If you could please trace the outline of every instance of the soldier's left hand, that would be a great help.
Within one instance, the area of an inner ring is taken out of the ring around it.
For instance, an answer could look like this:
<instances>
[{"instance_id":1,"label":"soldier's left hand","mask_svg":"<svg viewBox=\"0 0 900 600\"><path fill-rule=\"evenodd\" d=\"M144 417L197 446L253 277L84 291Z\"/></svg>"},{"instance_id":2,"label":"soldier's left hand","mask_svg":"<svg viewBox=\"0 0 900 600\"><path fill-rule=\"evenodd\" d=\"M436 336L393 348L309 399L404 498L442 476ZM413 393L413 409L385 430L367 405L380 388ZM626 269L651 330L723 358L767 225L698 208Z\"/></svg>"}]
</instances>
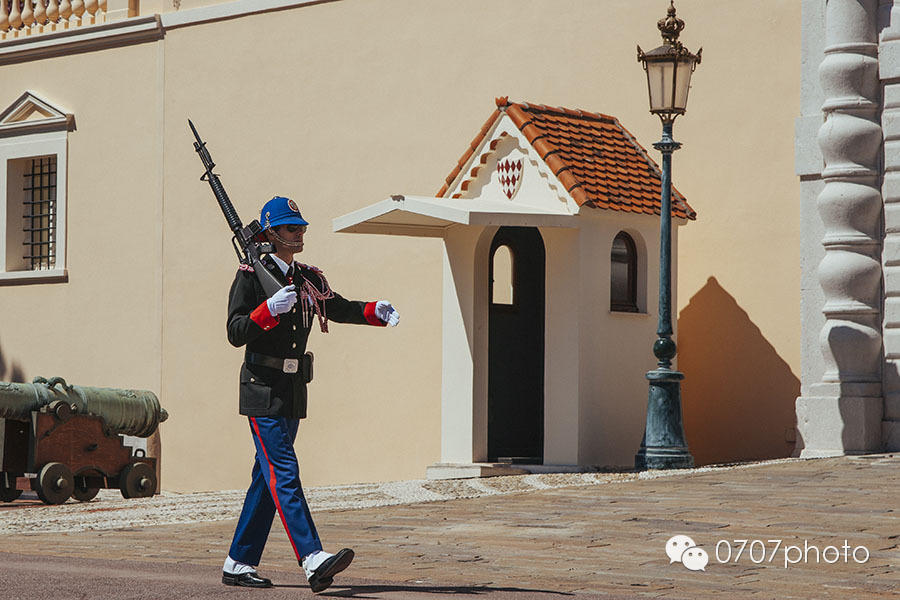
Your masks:
<instances>
[{"instance_id":1,"label":"soldier's left hand","mask_svg":"<svg viewBox=\"0 0 900 600\"><path fill-rule=\"evenodd\" d=\"M388 325L393 327L398 324L400 316L398 311L393 307L389 301L381 300L375 304L375 314L377 317Z\"/></svg>"}]
</instances>

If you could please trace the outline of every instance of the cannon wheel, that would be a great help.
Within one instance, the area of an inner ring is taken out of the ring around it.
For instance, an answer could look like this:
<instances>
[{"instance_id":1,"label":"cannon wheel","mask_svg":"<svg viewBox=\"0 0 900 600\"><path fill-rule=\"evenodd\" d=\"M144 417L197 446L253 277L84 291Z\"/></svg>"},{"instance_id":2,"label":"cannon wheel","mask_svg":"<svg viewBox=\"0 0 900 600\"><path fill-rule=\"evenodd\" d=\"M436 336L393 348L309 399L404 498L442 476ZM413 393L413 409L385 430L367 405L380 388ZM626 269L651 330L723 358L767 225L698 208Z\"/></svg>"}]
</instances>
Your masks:
<instances>
[{"instance_id":1,"label":"cannon wheel","mask_svg":"<svg viewBox=\"0 0 900 600\"><path fill-rule=\"evenodd\" d=\"M99 493L99 488L95 487L84 487L75 485L72 496L77 500L81 502L88 502L94 498Z\"/></svg>"},{"instance_id":2,"label":"cannon wheel","mask_svg":"<svg viewBox=\"0 0 900 600\"><path fill-rule=\"evenodd\" d=\"M75 484L73 492L73 497L80 502L88 502L94 498L99 493L99 487L92 487L87 484L87 476L95 474L99 476L100 474L92 470L79 472L79 476L75 480Z\"/></svg>"},{"instance_id":3,"label":"cannon wheel","mask_svg":"<svg viewBox=\"0 0 900 600\"><path fill-rule=\"evenodd\" d=\"M72 494L74 490L74 477L71 471L66 465L56 462L50 462L43 466L34 482L34 487L40 499L47 504L63 504Z\"/></svg>"},{"instance_id":4,"label":"cannon wheel","mask_svg":"<svg viewBox=\"0 0 900 600\"><path fill-rule=\"evenodd\" d=\"M14 487L7 487L6 478L3 473L0 473L0 501L5 502L13 502L22 494L22 490L19 490Z\"/></svg>"},{"instance_id":5,"label":"cannon wheel","mask_svg":"<svg viewBox=\"0 0 900 600\"><path fill-rule=\"evenodd\" d=\"M133 498L150 497L155 493L157 482L154 470L149 464L142 462L137 462L129 465L124 468L119 477L120 487L121 492L124 498Z\"/></svg>"}]
</instances>

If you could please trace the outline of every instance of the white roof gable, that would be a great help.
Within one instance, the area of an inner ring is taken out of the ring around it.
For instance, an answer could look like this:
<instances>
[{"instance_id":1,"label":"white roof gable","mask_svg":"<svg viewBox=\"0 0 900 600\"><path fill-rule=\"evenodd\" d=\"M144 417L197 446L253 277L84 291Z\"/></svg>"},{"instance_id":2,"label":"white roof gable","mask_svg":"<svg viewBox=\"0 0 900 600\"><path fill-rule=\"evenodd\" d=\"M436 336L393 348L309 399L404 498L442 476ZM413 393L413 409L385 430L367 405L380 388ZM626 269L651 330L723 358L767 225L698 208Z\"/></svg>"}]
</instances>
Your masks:
<instances>
[{"instance_id":1,"label":"white roof gable","mask_svg":"<svg viewBox=\"0 0 900 600\"><path fill-rule=\"evenodd\" d=\"M502 114L462 168L459 175L444 195L445 198L460 199L477 199L501 202L509 202L520 205L535 207L556 212L561 211L571 214L579 214L579 206L508 115ZM517 178L514 182L509 181L510 174Z\"/></svg>"},{"instance_id":2,"label":"white roof gable","mask_svg":"<svg viewBox=\"0 0 900 600\"><path fill-rule=\"evenodd\" d=\"M26 91L12 104L0 113L0 137L6 137L46 131L63 130L71 130L75 129L74 115L40 98L30 91Z\"/></svg>"}]
</instances>

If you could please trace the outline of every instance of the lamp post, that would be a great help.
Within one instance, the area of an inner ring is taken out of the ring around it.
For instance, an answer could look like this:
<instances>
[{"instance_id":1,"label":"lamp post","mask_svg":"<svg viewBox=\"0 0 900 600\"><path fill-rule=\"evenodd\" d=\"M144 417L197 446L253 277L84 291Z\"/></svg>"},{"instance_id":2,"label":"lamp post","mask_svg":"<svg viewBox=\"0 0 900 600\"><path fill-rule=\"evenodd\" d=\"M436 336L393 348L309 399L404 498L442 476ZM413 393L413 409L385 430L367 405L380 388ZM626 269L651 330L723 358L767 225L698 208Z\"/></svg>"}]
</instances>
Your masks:
<instances>
[{"instance_id":1,"label":"lamp post","mask_svg":"<svg viewBox=\"0 0 900 600\"><path fill-rule=\"evenodd\" d=\"M640 449L635 457L635 465L638 470L655 469L690 468L695 463L688 449L683 429L680 392L680 381L684 378L683 374L671 368L677 345L672 338L671 299L671 154L682 146L672 138L673 121L685 111L692 72L700 62L702 49L695 55L688 51L677 38L685 25L683 20L677 18L673 0L670 0L667 16L657 23L665 44L645 54L638 45L638 58L646 72L650 99L650 112L658 115L662 121L663 131L662 140L652 145L662 153L660 245L660 263L658 337L652 350L658 361L658 367L646 374L649 384L648 406L644 436Z\"/></svg>"}]
</instances>

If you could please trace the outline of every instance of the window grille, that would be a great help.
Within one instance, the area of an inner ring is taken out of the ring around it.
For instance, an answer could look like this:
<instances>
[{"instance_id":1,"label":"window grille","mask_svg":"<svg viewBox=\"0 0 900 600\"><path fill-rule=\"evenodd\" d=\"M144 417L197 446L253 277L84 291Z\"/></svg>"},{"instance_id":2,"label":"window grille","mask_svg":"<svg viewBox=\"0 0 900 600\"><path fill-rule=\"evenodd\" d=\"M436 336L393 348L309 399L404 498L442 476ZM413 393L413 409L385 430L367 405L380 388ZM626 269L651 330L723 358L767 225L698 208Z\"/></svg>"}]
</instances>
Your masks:
<instances>
[{"instance_id":1,"label":"window grille","mask_svg":"<svg viewBox=\"0 0 900 600\"><path fill-rule=\"evenodd\" d=\"M51 269L55 266L57 165L55 155L30 159L30 169L26 166L24 177L24 227L25 239L23 243L25 247L24 258L32 270Z\"/></svg>"}]
</instances>

